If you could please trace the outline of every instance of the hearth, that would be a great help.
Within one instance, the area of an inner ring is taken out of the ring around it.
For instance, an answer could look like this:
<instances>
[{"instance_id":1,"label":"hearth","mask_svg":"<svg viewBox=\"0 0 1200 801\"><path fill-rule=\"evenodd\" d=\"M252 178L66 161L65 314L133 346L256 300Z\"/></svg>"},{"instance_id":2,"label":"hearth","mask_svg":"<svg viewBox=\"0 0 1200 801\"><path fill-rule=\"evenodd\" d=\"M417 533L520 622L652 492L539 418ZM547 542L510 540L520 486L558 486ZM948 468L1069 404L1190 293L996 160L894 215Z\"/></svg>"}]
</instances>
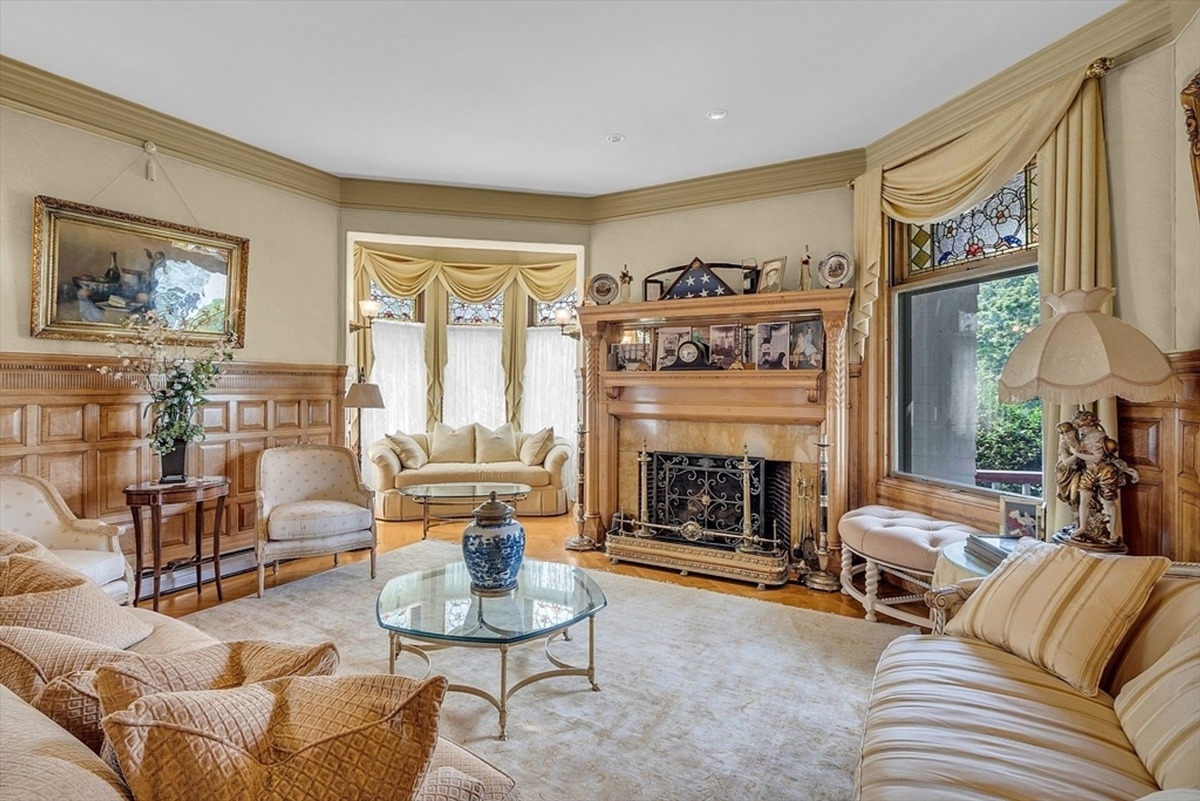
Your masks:
<instances>
[{"instance_id":1,"label":"hearth","mask_svg":"<svg viewBox=\"0 0 1200 801\"><path fill-rule=\"evenodd\" d=\"M756 457L659 451L647 452L644 447L639 454L639 503L636 515L615 514L606 542L608 554L614 562L623 559L755 581L762 586L782 584L790 578L790 565L801 557L798 538L793 536L793 506L798 496L791 463Z\"/></svg>"}]
</instances>

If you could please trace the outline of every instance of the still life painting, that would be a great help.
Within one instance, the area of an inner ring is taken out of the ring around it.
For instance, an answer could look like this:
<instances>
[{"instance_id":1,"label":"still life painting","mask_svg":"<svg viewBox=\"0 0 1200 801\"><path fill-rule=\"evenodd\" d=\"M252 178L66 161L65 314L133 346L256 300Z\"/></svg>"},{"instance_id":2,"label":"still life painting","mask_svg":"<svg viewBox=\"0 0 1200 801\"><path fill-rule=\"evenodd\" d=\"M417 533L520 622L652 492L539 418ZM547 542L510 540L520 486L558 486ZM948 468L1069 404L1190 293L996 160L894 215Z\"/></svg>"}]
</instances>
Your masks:
<instances>
[{"instance_id":1,"label":"still life painting","mask_svg":"<svg viewBox=\"0 0 1200 801\"><path fill-rule=\"evenodd\" d=\"M193 342L224 340L239 348L244 340L245 291L249 246L248 239L38 195L34 210L32 335L45 338L91 340L120 340L131 336L130 327L149 316L157 317L168 332Z\"/></svg>"}]
</instances>

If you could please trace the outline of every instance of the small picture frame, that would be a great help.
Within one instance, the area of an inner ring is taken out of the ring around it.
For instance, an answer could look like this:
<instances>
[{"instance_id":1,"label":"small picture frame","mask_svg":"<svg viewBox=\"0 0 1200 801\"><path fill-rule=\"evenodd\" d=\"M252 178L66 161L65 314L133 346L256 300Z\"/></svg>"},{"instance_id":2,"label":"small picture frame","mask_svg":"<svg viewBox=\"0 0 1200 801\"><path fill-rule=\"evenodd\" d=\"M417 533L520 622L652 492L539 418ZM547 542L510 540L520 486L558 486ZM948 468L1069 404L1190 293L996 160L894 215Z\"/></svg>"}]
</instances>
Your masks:
<instances>
[{"instance_id":1,"label":"small picture frame","mask_svg":"<svg viewBox=\"0 0 1200 801\"><path fill-rule=\"evenodd\" d=\"M811 320L792 323L791 332L790 369L824 370L824 347L825 341L822 320Z\"/></svg>"},{"instance_id":2,"label":"small picture frame","mask_svg":"<svg viewBox=\"0 0 1200 801\"><path fill-rule=\"evenodd\" d=\"M757 352L756 365L759 370L774 369L788 369L789 365L790 333L790 324L786 322L758 323L756 332Z\"/></svg>"},{"instance_id":3,"label":"small picture frame","mask_svg":"<svg viewBox=\"0 0 1200 801\"><path fill-rule=\"evenodd\" d=\"M742 363L741 334L742 326L738 324L711 325L709 334L710 354L710 365L723 369L729 369L733 363Z\"/></svg>"},{"instance_id":4,"label":"small picture frame","mask_svg":"<svg viewBox=\"0 0 1200 801\"><path fill-rule=\"evenodd\" d=\"M643 301L656 301L661 299L665 286L662 280L654 278L646 278L643 282Z\"/></svg>"},{"instance_id":5,"label":"small picture frame","mask_svg":"<svg viewBox=\"0 0 1200 801\"><path fill-rule=\"evenodd\" d=\"M787 259L786 256L765 261L761 268L757 288L757 293L766 293L777 292L782 290Z\"/></svg>"},{"instance_id":6,"label":"small picture frame","mask_svg":"<svg viewBox=\"0 0 1200 801\"><path fill-rule=\"evenodd\" d=\"M1044 540L1044 503L1038 499L1005 496L1001 498L1000 509L1000 537L1013 538L1029 537Z\"/></svg>"},{"instance_id":7,"label":"small picture frame","mask_svg":"<svg viewBox=\"0 0 1200 801\"><path fill-rule=\"evenodd\" d=\"M674 364L679 345L690 340L692 329L688 327L661 327L656 330L656 355L654 369L659 370Z\"/></svg>"}]
</instances>

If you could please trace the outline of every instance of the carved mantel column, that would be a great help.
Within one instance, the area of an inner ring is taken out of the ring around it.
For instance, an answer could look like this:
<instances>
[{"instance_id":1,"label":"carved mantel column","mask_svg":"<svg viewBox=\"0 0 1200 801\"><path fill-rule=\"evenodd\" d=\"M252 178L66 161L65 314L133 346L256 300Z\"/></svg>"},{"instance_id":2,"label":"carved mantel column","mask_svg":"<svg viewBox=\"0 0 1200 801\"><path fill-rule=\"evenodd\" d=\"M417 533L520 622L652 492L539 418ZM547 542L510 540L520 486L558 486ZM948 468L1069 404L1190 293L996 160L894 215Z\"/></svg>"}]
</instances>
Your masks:
<instances>
[{"instance_id":1,"label":"carved mantel column","mask_svg":"<svg viewBox=\"0 0 1200 801\"><path fill-rule=\"evenodd\" d=\"M847 332L848 314L844 309L822 309L822 320L826 333L826 412L825 433L830 443L828 487L829 496L828 547L832 553L829 564L835 566L840 564L840 538L837 527L841 517L846 511L848 495L849 433L848 424L849 412L848 361Z\"/></svg>"},{"instance_id":2,"label":"carved mantel column","mask_svg":"<svg viewBox=\"0 0 1200 801\"><path fill-rule=\"evenodd\" d=\"M600 511L600 475L601 463L598 442L609 427L602 425L603 413L600 402L600 372L604 363L601 350L604 345L603 335L598 325L590 324L581 328L584 350L584 378L582 392L582 413L586 429L584 494L582 499L584 516L584 533L599 545L603 544L605 534Z\"/></svg>"}]
</instances>

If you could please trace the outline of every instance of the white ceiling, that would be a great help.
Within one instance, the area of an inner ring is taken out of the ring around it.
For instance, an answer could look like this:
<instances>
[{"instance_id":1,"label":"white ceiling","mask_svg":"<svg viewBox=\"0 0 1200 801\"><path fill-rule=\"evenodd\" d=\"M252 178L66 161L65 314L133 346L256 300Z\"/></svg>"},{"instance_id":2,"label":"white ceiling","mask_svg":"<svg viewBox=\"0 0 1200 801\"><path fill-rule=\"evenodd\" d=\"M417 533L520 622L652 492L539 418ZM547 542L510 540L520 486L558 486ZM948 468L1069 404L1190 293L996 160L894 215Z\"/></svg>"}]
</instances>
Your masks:
<instances>
[{"instance_id":1,"label":"white ceiling","mask_svg":"<svg viewBox=\"0 0 1200 801\"><path fill-rule=\"evenodd\" d=\"M0 0L0 52L4 55L339 176L591 196L863 147L1121 4L1116 0L564 0L442 2L375 0ZM705 114L716 107L728 110L728 118L713 122ZM615 132L626 136L618 145L606 141Z\"/></svg>"}]
</instances>

